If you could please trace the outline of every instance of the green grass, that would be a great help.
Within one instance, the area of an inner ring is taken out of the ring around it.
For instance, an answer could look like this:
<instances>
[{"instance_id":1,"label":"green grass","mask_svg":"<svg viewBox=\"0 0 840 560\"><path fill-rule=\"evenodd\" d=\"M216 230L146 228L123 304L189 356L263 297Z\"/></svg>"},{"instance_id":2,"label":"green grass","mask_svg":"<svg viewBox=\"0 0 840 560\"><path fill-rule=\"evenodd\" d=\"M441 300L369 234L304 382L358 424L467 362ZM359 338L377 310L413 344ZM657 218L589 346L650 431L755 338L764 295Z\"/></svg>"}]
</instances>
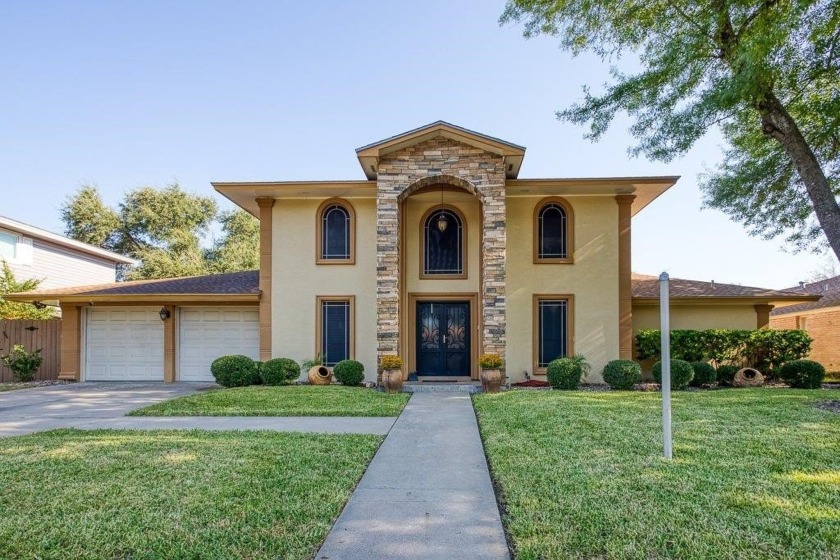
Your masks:
<instances>
[{"instance_id":1,"label":"green grass","mask_svg":"<svg viewBox=\"0 0 840 560\"><path fill-rule=\"evenodd\" d=\"M840 399L840 391L811 391L778 389L677 392L674 397L674 461L661 459L661 402L659 393L522 391L476 396L474 400L491 469L504 509L504 523L519 558L727 558L840 558L840 415L814 408L812 404L821 400Z\"/></svg>"},{"instance_id":2,"label":"green grass","mask_svg":"<svg viewBox=\"0 0 840 560\"><path fill-rule=\"evenodd\" d=\"M130 415L139 416L369 416L398 416L409 398L408 394L388 394L371 389L339 386L323 386L293 385L273 387L262 386L222 389L170 400L133 411Z\"/></svg>"},{"instance_id":3,"label":"green grass","mask_svg":"<svg viewBox=\"0 0 840 560\"><path fill-rule=\"evenodd\" d=\"M85 559L278 558L312 558L379 445L381 437L358 435L322 435L264 432L150 431L91 431L61 430L0 440L0 558Z\"/></svg>"}]
</instances>

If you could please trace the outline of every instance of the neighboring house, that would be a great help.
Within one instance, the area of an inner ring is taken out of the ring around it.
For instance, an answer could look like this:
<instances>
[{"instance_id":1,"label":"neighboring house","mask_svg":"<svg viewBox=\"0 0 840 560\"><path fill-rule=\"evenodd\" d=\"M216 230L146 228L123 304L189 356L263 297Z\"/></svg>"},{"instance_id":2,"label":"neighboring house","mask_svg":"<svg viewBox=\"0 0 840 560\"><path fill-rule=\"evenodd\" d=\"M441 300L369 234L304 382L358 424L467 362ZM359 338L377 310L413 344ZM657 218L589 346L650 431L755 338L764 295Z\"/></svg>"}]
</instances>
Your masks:
<instances>
[{"instance_id":1,"label":"neighboring house","mask_svg":"<svg viewBox=\"0 0 840 560\"><path fill-rule=\"evenodd\" d=\"M263 360L284 356L300 361L320 353L328 366L348 357L363 362L368 380L375 379L378 356L399 353L406 361L405 372L441 379L477 379L479 354L489 352L502 354L510 380L545 374L547 363L560 355L584 354L593 367L592 381L599 381L601 368L611 359L633 357L633 330L653 325L651 281L631 276L631 218L674 184L678 177L651 177L518 179L526 148L440 121L357 149L356 154L367 179L352 181L250 182L212 183L216 190L260 219L260 271L164 281L146 281L59 291L46 289L14 297L22 300L59 299L64 315L62 377L74 379L154 379L170 381L208 379L211 359L225 353L244 353ZM752 327L766 325L769 306L812 301L817 297L786 291L771 291L722 285L695 289L706 284L674 281L674 327Z\"/></svg>"},{"instance_id":2,"label":"neighboring house","mask_svg":"<svg viewBox=\"0 0 840 560\"><path fill-rule=\"evenodd\" d=\"M41 280L40 289L48 289L113 282L116 280L116 265L121 264L133 264L135 261L122 255L65 237L0 215L0 258L8 263L17 280L36 279Z\"/></svg>"},{"instance_id":3,"label":"neighboring house","mask_svg":"<svg viewBox=\"0 0 840 560\"><path fill-rule=\"evenodd\" d=\"M820 363L830 372L840 372L840 275L828 279L811 283L803 283L791 290L807 293L813 293L822 295L819 301L798 304L775 310L771 313L770 327L780 329L803 329L814 339L809 358Z\"/></svg>"}]
</instances>

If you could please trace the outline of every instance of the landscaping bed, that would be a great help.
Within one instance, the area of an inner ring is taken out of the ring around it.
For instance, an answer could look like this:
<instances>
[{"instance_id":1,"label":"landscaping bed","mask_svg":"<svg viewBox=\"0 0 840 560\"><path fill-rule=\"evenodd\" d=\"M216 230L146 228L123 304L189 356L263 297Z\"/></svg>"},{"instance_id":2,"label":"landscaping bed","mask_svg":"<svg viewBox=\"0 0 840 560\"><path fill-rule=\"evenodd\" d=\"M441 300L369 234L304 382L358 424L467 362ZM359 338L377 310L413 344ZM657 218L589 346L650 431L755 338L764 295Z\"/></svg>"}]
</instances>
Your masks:
<instances>
[{"instance_id":1,"label":"landscaping bed","mask_svg":"<svg viewBox=\"0 0 840 560\"><path fill-rule=\"evenodd\" d=\"M62 430L0 440L0 558L130 558L134 559L161 558L312 558L375 452L382 438L364 435L320 435L265 432L139 431L90 431Z\"/></svg>"},{"instance_id":2,"label":"landscaping bed","mask_svg":"<svg viewBox=\"0 0 840 560\"><path fill-rule=\"evenodd\" d=\"M661 401L658 393L612 391L608 392L512 391L494 395L475 395L474 402L491 471L502 504L503 520L518 558L838 558L840 537L840 416L814 406L837 396L835 391L776 389L735 389L673 393L674 459L669 462L661 457Z\"/></svg>"},{"instance_id":3,"label":"landscaping bed","mask_svg":"<svg viewBox=\"0 0 840 560\"><path fill-rule=\"evenodd\" d=\"M8 382L0 383L0 393L10 391L55 385L65 384L70 383L66 381L48 380L44 380L42 381L16 382Z\"/></svg>"},{"instance_id":4,"label":"landscaping bed","mask_svg":"<svg viewBox=\"0 0 840 560\"><path fill-rule=\"evenodd\" d=\"M170 400L133 411L130 415L137 416L343 416L384 417L399 416L410 395L406 394L389 394L361 387L294 385L280 386L251 386L216 390Z\"/></svg>"}]
</instances>

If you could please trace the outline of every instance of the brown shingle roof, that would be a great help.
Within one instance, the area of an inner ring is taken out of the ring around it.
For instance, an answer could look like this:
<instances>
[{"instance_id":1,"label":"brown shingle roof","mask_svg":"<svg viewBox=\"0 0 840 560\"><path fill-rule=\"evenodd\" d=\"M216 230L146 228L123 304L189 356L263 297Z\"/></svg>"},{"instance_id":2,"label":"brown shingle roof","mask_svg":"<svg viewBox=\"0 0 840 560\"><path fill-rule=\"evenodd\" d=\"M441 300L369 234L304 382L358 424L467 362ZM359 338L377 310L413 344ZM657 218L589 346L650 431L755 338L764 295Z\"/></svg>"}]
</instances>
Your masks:
<instances>
[{"instance_id":1,"label":"brown shingle roof","mask_svg":"<svg viewBox=\"0 0 840 560\"><path fill-rule=\"evenodd\" d=\"M258 271L237 272L202 276L122 282L106 284L37 290L15 294L15 296L40 297L44 299L61 299L61 296L109 296L193 294L208 295L243 295L259 295L258 280Z\"/></svg>"},{"instance_id":2,"label":"brown shingle roof","mask_svg":"<svg viewBox=\"0 0 840 560\"><path fill-rule=\"evenodd\" d=\"M789 289L783 290L775 290L721 283L670 278L670 294L672 298L761 298L771 300L794 300L813 299L814 294L808 292ZM632 293L634 298L659 298L659 281L657 276L645 275L633 273L632 278Z\"/></svg>"},{"instance_id":3,"label":"brown shingle roof","mask_svg":"<svg viewBox=\"0 0 840 560\"><path fill-rule=\"evenodd\" d=\"M840 306L840 275L820 281L789 288L789 290L804 293L820 294L822 296L819 301L797 304L778 309L770 313L774 316L831 307Z\"/></svg>"}]
</instances>

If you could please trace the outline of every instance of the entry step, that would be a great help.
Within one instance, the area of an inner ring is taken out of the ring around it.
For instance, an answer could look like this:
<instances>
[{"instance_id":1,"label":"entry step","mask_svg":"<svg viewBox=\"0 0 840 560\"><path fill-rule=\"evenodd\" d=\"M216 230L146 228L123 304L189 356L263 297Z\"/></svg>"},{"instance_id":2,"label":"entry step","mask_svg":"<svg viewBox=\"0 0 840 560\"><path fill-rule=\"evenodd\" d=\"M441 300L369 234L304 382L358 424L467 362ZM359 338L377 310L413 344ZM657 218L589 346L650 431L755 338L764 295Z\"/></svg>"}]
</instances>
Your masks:
<instances>
[{"instance_id":1,"label":"entry step","mask_svg":"<svg viewBox=\"0 0 840 560\"><path fill-rule=\"evenodd\" d=\"M460 392L473 394L482 392L480 382L475 381L463 382L431 382L425 381L423 382L407 382L403 384L402 391L407 393L424 392Z\"/></svg>"}]
</instances>

